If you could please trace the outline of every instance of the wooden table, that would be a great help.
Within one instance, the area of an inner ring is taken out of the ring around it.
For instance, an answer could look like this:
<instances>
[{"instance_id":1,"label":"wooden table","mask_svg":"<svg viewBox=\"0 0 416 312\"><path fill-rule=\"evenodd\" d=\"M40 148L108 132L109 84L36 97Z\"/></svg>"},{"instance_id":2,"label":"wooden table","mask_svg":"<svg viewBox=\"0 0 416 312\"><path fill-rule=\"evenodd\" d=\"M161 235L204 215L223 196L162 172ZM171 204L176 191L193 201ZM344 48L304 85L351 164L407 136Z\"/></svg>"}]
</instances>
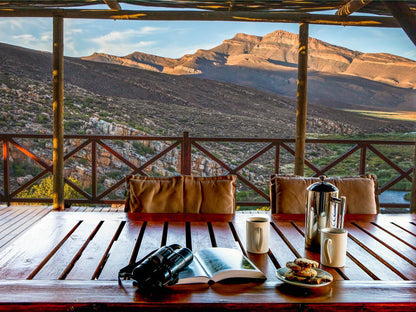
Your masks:
<instances>
[{"instance_id":1,"label":"wooden table","mask_svg":"<svg viewBox=\"0 0 416 312\"><path fill-rule=\"evenodd\" d=\"M29 308L38 311L85 311L141 310L195 310L278 310L385 310L416 311L416 215L382 215L376 216L362 215L346 216L345 227L349 230L348 255L345 268L336 269L324 268L334 276L334 282L328 286L311 290L297 288L280 282L275 275L276 269L301 256L319 260L319 254L304 249L304 215L275 215L271 217L270 249L267 255L247 255L269 278L263 283L196 285L178 285L164 288L160 293L149 296L138 293L130 281L122 281L122 288L116 280L119 269L162 245L176 243L186 246L194 251L213 246L237 248L245 252L245 220L249 215L126 214L122 213L50 212L0 253L0 311L25 311Z\"/></svg>"}]
</instances>

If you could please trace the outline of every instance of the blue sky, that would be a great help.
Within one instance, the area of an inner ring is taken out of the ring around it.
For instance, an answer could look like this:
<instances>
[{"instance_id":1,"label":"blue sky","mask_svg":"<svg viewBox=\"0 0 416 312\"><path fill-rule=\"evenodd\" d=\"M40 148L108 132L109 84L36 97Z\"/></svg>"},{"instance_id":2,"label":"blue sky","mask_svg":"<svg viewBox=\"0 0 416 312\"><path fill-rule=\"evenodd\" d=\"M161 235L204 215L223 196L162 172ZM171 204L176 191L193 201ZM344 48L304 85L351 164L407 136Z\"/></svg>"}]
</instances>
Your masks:
<instances>
[{"instance_id":1,"label":"blue sky","mask_svg":"<svg viewBox=\"0 0 416 312\"><path fill-rule=\"evenodd\" d=\"M181 22L92 20L66 19L64 26L65 37L64 52L66 56L86 56L96 52L101 52L121 56L137 51L173 58L178 58L184 55L193 53L198 49L210 49L220 44L223 40L231 38L237 33L243 33L262 36L278 29L298 33L299 28L298 24L256 23L234 22ZM310 36L332 44L363 52L385 52L416 60L416 48L402 29L310 25L309 32ZM51 51L52 25L52 18L0 18L0 42L21 46L38 50Z\"/></svg>"}]
</instances>

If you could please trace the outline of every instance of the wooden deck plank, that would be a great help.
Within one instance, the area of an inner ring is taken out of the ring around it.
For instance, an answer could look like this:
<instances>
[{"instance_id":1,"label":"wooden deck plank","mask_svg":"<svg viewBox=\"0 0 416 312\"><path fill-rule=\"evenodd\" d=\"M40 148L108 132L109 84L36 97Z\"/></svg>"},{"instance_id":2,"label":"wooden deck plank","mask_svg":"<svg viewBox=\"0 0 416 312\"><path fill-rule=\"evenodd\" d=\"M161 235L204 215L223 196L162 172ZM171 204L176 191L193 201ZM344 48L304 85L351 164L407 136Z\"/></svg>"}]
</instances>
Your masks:
<instances>
[{"instance_id":1,"label":"wooden deck plank","mask_svg":"<svg viewBox=\"0 0 416 312\"><path fill-rule=\"evenodd\" d=\"M17 217L28 210L25 209L17 209L13 210L5 210L3 214L1 215L0 224L0 230L1 230L8 226L7 225Z\"/></svg>"},{"instance_id":2,"label":"wooden deck plank","mask_svg":"<svg viewBox=\"0 0 416 312\"><path fill-rule=\"evenodd\" d=\"M55 215L49 214L42 219L5 248L1 250L0 259L0 279L26 279L36 267L38 267L42 262L60 243L66 239L65 236L79 225L79 220L74 219L60 218Z\"/></svg>"},{"instance_id":3,"label":"wooden deck plank","mask_svg":"<svg viewBox=\"0 0 416 312\"><path fill-rule=\"evenodd\" d=\"M0 250L9 244L14 240L20 236L24 231L28 229L45 216L51 211L50 209L38 208L36 209L26 210L26 211L13 220L13 222L10 222L6 228L0 230Z\"/></svg>"}]
</instances>

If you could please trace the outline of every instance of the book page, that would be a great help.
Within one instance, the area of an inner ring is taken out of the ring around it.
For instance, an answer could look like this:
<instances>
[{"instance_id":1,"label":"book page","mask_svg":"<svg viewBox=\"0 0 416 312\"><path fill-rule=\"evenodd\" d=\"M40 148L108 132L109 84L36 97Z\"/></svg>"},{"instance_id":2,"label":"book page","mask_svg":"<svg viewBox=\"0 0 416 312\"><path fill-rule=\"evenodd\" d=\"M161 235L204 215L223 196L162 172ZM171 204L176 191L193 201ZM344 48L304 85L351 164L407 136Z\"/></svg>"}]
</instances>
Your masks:
<instances>
[{"instance_id":1,"label":"book page","mask_svg":"<svg viewBox=\"0 0 416 312\"><path fill-rule=\"evenodd\" d=\"M198 251L196 255L204 268L213 281L218 281L227 278L264 278L263 273L248 260L239 250L228 248L210 248Z\"/></svg>"},{"instance_id":2,"label":"book page","mask_svg":"<svg viewBox=\"0 0 416 312\"><path fill-rule=\"evenodd\" d=\"M198 260L194 255L193 261L184 269L179 273L179 280L177 284L183 284L204 283L208 283L210 279L204 269L198 261Z\"/></svg>"}]
</instances>

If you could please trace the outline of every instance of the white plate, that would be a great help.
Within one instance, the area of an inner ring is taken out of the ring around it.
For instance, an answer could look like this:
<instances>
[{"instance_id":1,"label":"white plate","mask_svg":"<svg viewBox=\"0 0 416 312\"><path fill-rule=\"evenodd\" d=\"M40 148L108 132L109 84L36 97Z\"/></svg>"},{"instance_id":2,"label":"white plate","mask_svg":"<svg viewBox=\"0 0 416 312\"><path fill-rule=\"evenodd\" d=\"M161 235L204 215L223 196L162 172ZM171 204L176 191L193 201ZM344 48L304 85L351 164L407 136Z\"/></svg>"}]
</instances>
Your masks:
<instances>
[{"instance_id":1,"label":"white plate","mask_svg":"<svg viewBox=\"0 0 416 312\"><path fill-rule=\"evenodd\" d=\"M319 284L310 284L302 282L287 280L284 276L286 272L290 270L290 269L286 267L282 267L284 268L281 268L276 271L276 275L278 279L288 284L308 288L313 288L322 287L330 284L332 282L327 282ZM323 273L328 275L332 277L332 275L326 271L323 270L318 268L314 268L318 273L319 274Z\"/></svg>"}]
</instances>

